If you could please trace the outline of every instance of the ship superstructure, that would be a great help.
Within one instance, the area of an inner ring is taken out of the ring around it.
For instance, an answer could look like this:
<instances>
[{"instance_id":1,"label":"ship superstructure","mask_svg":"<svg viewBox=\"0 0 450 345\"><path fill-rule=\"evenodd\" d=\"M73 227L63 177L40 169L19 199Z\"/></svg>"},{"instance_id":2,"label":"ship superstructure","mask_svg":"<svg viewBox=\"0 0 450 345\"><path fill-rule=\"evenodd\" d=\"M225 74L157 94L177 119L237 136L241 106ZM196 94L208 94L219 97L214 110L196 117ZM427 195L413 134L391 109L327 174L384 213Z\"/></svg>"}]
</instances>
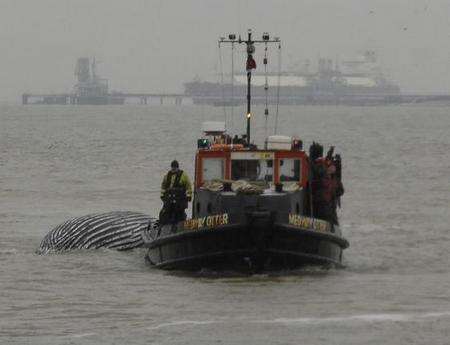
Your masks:
<instances>
[{"instance_id":1,"label":"ship superstructure","mask_svg":"<svg viewBox=\"0 0 450 345\"><path fill-rule=\"evenodd\" d=\"M316 71L311 71L311 63L307 60L302 67L276 72L255 72L253 78L253 99L255 103L264 103L266 95L266 82L268 89L268 102L273 104L277 102L281 104L362 104L398 102L400 98L400 88L392 82L383 74L373 51L366 51L357 57L339 62L324 58L318 58ZM233 105L245 103L246 85L246 74L233 74L233 82L224 83L195 80L191 82L185 83L185 95L193 98L194 104Z\"/></svg>"}]
</instances>

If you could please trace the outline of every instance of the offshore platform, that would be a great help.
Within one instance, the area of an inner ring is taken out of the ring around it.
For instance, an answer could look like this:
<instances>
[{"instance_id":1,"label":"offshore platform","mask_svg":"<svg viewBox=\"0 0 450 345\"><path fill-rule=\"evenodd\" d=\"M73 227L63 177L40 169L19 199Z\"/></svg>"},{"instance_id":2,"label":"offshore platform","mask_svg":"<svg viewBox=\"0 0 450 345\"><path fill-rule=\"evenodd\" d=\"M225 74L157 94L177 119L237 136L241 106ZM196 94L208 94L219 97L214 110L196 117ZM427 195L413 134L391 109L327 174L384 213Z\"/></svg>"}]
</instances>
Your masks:
<instances>
[{"instance_id":1,"label":"offshore platform","mask_svg":"<svg viewBox=\"0 0 450 345\"><path fill-rule=\"evenodd\" d=\"M78 81L74 88L75 94L74 102L78 104L123 104L126 99L118 94L109 94L108 80L98 76L96 72L96 62L94 57L91 64L91 69L89 69L90 63L89 58L84 57L78 59L75 70L75 75Z\"/></svg>"},{"instance_id":2,"label":"offshore platform","mask_svg":"<svg viewBox=\"0 0 450 345\"><path fill-rule=\"evenodd\" d=\"M26 93L22 95L22 104L88 104L95 105L118 104L124 104L125 98L118 93L109 93L108 79L100 78L96 72L96 61L94 57L91 62L90 59L86 57L82 57L77 60L75 70L75 74L77 82L72 93L50 94L30 94Z\"/></svg>"},{"instance_id":3,"label":"offshore platform","mask_svg":"<svg viewBox=\"0 0 450 345\"><path fill-rule=\"evenodd\" d=\"M140 104L148 104L148 100L156 98L160 100L161 105L165 99L169 98L174 99L176 105L180 105L182 101L186 96L182 94L170 93L161 94L157 93L134 93L110 92L107 79L99 77L96 71L96 62L95 58L90 59L87 57L80 57L77 61L75 68L76 83L72 93L42 94L26 93L22 95L22 105L33 104L48 104L65 105L69 104L76 105L76 104L83 105L119 105L124 104L127 99L137 99Z\"/></svg>"}]
</instances>

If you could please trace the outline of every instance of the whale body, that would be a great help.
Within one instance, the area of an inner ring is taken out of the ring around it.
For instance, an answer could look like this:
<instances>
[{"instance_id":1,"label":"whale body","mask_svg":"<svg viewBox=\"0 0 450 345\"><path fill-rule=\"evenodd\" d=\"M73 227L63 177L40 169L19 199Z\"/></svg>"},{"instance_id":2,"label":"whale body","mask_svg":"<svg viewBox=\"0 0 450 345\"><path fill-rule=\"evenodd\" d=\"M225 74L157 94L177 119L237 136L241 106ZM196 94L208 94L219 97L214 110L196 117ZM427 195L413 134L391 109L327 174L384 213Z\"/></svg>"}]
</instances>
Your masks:
<instances>
[{"instance_id":1,"label":"whale body","mask_svg":"<svg viewBox=\"0 0 450 345\"><path fill-rule=\"evenodd\" d=\"M141 232L156 220L148 215L142 213L127 211L116 211L114 212L92 214L71 219L57 226L53 229L43 238L37 251L40 254L75 249L86 249L109 248L120 250L127 250L143 246Z\"/></svg>"}]
</instances>

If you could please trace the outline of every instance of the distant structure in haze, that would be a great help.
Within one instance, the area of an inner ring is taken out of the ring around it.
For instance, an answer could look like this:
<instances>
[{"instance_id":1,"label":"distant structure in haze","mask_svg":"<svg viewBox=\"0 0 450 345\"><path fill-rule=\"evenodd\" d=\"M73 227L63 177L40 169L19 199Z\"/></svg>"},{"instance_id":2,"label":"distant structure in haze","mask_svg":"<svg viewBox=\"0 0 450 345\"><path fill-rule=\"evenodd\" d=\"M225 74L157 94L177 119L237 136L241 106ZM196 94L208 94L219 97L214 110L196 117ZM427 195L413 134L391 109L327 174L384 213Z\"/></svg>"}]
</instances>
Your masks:
<instances>
[{"instance_id":1,"label":"distant structure in haze","mask_svg":"<svg viewBox=\"0 0 450 345\"><path fill-rule=\"evenodd\" d=\"M137 93L109 92L108 80L99 77L96 71L96 61L94 57L91 62L88 57L79 57L75 67L75 74L77 83L74 86L72 93L43 94L41 93L24 93L22 96L22 105L33 104L45 104L64 105L69 104L73 105L77 104L82 105L123 105L127 99L133 99L141 104L148 104L148 99L159 99L160 104L163 104L164 99L173 99L176 105L180 105L186 96L182 94L172 93Z\"/></svg>"},{"instance_id":2,"label":"distant structure in haze","mask_svg":"<svg viewBox=\"0 0 450 345\"><path fill-rule=\"evenodd\" d=\"M123 104L126 99L118 94L109 94L108 80L98 76L96 72L96 61L94 57L91 64L89 58L83 57L82 58L78 58L75 70L75 75L77 78L77 83L74 87L75 99L75 103L80 104Z\"/></svg>"},{"instance_id":3,"label":"distant structure in haze","mask_svg":"<svg viewBox=\"0 0 450 345\"><path fill-rule=\"evenodd\" d=\"M306 61L302 66L283 71L272 72L254 72L252 76L252 103L260 103L267 103L301 105L306 104L319 105L328 104L365 105L434 102L450 102L450 94L401 94L399 87L384 76L377 62L374 52L368 51L356 58L339 62L321 58L317 60L317 70L311 71L310 62ZM175 105L181 105L184 99L192 99L193 104L202 104L220 106L240 105L246 103L246 73L232 73L220 82L216 82L195 80L184 84L185 89L184 93L169 92L164 93L144 92L110 92L107 79L99 77L96 70L96 58L80 57L76 61L75 72L76 82L71 93L26 93L22 94L22 104L65 105L121 105L129 101L146 105L153 100L162 105L167 99L171 99Z\"/></svg>"},{"instance_id":4,"label":"distant structure in haze","mask_svg":"<svg viewBox=\"0 0 450 345\"><path fill-rule=\"evenodd\" d=\"M89 58L85 57L80 57L77 61L75 69L75 75L77 79L77 83L75 84L73 93L49 94L30 94L26 93L22 95L22 104L86 104L95 105L118 104L124 104L125 98L119 93L109 93L108 80L98 76L96 72L96 61L94 57L91 62Z\"/></svg>"},{"instance_id":5,"label":"distant structure in haze","mask_svg":"<svg viewBox=\"0 0 450 345\"><path fill-rule=\"evenodd\" d=\"M274 72L256 72L252 78L253 92L252 99L257 103L265 103L265 87L269 89L268 103L293 104L356 104L389 103L401 101L400 88L385 77L377 63L376 54L372 51L366 51L355 59L343 61L339 63L330 59L319 58L317 62L317 70L311 73L309 59L300 69ZM243 104L245 100L246 86L246 75L242 73L232 74L233 82L211 82L195 80L191 82L185 83L185 95L192 97L194 104L229 105Z\"/></svg>"}]
</instances>

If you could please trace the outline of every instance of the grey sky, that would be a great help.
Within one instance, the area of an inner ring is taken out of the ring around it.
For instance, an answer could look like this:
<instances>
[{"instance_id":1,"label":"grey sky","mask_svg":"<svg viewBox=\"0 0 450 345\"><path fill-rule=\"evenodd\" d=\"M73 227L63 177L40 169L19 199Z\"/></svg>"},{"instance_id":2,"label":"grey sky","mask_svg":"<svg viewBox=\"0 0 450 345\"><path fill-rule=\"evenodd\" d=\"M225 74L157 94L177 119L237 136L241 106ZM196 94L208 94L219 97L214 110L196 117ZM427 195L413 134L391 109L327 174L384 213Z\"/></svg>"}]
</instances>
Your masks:
<instances>
[{"instance_id":1,"label":"grey sky","mask_svg":"<svg viewBox=\"0 0 450 345\"><path fill-rule=\"evenodd\" d=\"M431 92L450 92L450 0L390 0L368 1L358 0L236 1L197 1L129 0L125 1L105 0L0 0L0 39L2 50L0 57L0 101L19 102L19 96L23 91L42 92L70 91L74 82L73 69L78 56L95 56L103 62L99 65L100 75L108 78L112 89L134 91L182 91L182 83L191 79L196 75L206 78L212 75L218 60L217 38L229 32L244 33L252 27L258 35L264 30L283 39L283 65L307 58L315 60L317 56L344 57L365 49L375 49L386 72L406 91Z\"/></svg>"}]
</instances>

